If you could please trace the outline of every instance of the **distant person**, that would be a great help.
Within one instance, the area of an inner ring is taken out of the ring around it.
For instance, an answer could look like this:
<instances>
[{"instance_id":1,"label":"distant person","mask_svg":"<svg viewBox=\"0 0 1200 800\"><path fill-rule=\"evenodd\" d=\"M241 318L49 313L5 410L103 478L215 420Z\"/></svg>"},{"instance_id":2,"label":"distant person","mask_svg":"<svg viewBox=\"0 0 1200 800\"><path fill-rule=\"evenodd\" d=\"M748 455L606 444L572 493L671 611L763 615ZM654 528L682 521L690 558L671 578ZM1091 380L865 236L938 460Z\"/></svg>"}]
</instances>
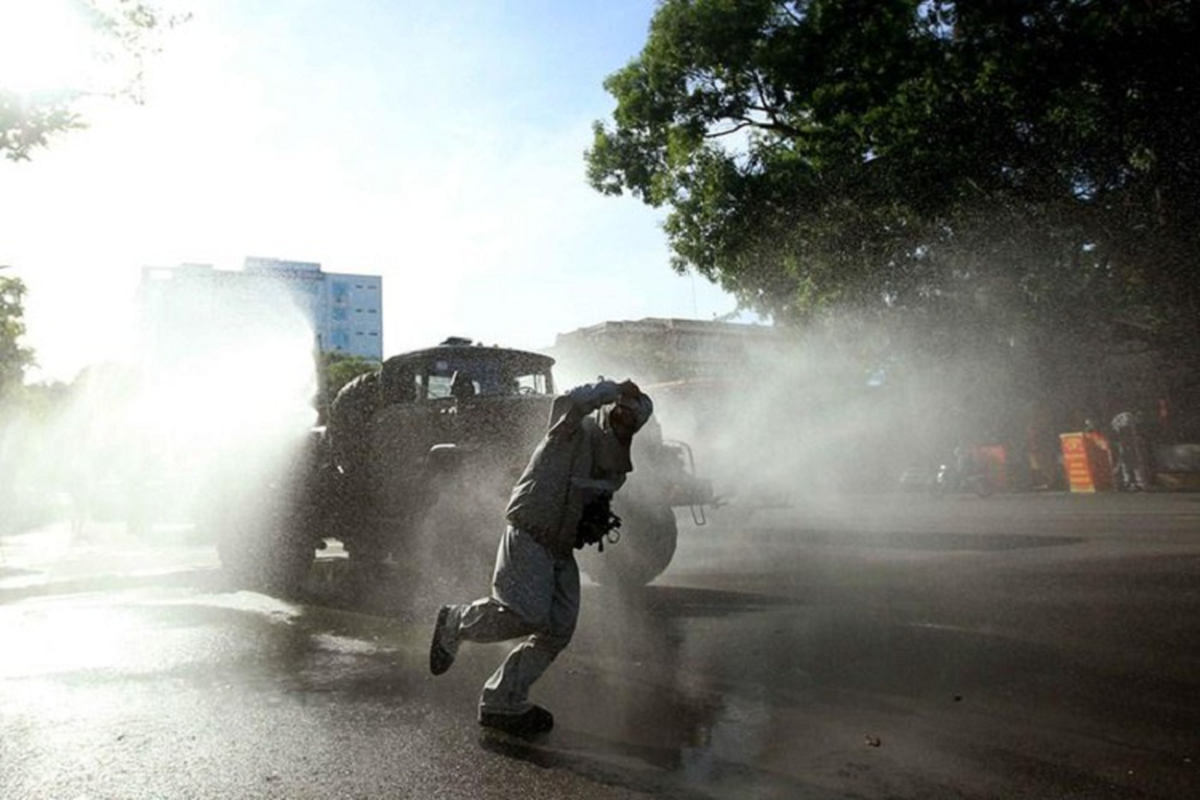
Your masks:
<instances>
[{"instance_id":1,"label":"distant person","mask_svg":"<svg viewBox=\"0 0 1200 800\"><path fill-rule=\"evenodd\" d=\"M619 384L603 379L594 384L580 386L554 399L548 429L513 490L506 511L507 525L497 553L490 595L468 604L442 606L435 625L430 650L430 670L437 676L450 668L462 641L489 643L523 638L484 685L477 718L482 726L525 737L546 733L553 727L553 714L528 700L530 688L571 640L580 608L580 577L573 550L602 540L615 522L608 503L633 468L630 452L633 437L652 415L653 403L631 380Z\"/></svg>"},{"instance_id":2,"label":"distant person","mask_svg":"<svg viewBox=\"0 0 1200 800\"><path fill-rule=\"evenodd\" d=\"M1110 424L1114 433L1116 456L1116 464L1114 468L1114 479L1118 488L1129 491L1146 491L1149 487L1149 470L1148 449L1142 429L1140 416L1137 412L1125 411L1116 415Z\"/></svg>"},{"instance_id":3,"label":"distant person","mask_svg":"<svg viewBox=\"0 0 1200 800\"><path fill-rule=\"evenodd\" d=\"M71 503L70 518L70 527L73 538L81 541L91 520L94 491L94 484L91 467L82 456L76 455L75 460L69 465L67 477L67 492Z\"/></svg>"},{"instance_id":4,"label":"distant person","mask_svg":"<svg viewBox=\"0 0 1200 800\"><path fill-rule=\"evenodd\" d=\"M460 371L456 371L453 375L450 386L450 395L459 400L470 399L476 396L477 392L475 385L469 375Z\"/></svg>"}]
</instances>

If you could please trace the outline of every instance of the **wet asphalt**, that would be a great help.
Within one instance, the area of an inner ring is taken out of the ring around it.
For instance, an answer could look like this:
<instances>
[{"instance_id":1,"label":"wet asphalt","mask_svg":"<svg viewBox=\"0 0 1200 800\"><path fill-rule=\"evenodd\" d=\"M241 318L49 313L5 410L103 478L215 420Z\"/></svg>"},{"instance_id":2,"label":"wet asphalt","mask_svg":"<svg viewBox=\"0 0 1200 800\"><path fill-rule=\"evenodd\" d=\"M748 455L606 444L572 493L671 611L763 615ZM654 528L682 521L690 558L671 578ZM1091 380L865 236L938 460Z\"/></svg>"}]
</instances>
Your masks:
<instances>
[{"instance_id":1,"label":"wet asphalt","mask_svg":"<svg viewBox=\"0 0 1200 800\"><path fill-rule=\"evenodd\" d=\"M655 585L623 594L588 584L577 638L535 689L535 699L557 714L555 732L533 745L483 732L473 721L477 689L506 651L503 645L465 647L450 673L434 679L426 670L429 627L438 604L479 595L488 577L399 568L368 596L347 596L339 559L322 560L302 597L287 600L230 589L209 546L173 529L133 538L118 525L93 525L77 536L61 525L0 539L0 798L768 797L773 798L1183 798L1200 793L1200 494L1096 495L1039 494L990 497L889 495L801 500L788 509L718 509L703 528L684 521L677 560Z\"/></svg>"}]
</instances>

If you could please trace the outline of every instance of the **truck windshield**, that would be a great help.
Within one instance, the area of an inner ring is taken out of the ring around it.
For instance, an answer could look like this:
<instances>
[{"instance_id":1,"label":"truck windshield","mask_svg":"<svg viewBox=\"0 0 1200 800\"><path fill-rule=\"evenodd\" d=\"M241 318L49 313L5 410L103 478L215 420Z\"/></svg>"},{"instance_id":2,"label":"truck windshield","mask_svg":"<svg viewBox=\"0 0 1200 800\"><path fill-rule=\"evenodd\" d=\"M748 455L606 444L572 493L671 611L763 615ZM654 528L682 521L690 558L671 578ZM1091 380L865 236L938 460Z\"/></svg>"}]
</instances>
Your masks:
<instances>
[{"instance_id":1,"label":"truck windshield","mask_svg":"<svg viewBox=\"0 0 1200 800\"><path fill-rule=\"evenodd\" d=\"M546 370L532 369L530 364L507 363L495 359L440 358L430 362L426 371L425 398L432 400L450 397L461 397L529 394L542 395L550 393L551 383Z\"/></svg>"}]
</instances>

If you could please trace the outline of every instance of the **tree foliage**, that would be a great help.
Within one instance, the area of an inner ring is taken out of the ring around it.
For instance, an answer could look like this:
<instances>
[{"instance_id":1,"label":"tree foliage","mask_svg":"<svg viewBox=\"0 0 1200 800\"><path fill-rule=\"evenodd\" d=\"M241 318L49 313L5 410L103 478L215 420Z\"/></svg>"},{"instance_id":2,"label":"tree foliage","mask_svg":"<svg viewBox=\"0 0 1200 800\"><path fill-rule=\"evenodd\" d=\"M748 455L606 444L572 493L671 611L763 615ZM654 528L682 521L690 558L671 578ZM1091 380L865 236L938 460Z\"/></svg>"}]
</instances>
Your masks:
<instances>
[{"instance_id":1,"label":"tree foliage","mask_svg":"<svg viewBox=\"0 0 1200 800\"><path fill-rule=\"evenodd\" d=\"M664 224L678 271L695 270L734 293L743 305L785 321L803 320L833 306L930 318L979 313L983 297L1012 324L1070 327L1093 338L1108 336L1118 325L1196 340L1200 315L1200 141L1200 60L1196 56L1198 6L1189 0L990 0L968 3L927 0L665 0L658 6L642 53L604 82L617 104L610 122L597 122L587 160L589 182L602 193L631 195L669 211Z\"/></svg>"},{"instance_id":2,"label":"tree foliage","mask_svg":"<svg viewBox=\"0 0 1200 800\"><path fill-rule=\"evenodd\" d=\"M58 92L42 93L29 97L0 88L0 151L11 160L28 160L31 150L45 146L53 134L83 127L79 117L70 109L77 96L76 92Z\"/></svg>"},{"instance_id":3,"label":"tree foliage","mask_svg":"<svg viewBox=\"0 0 1200 800\"><path fill-rule=\"evenodd\" d=\"M123 96L140 102L144 60L158 49L158 34L187 19L186 15L167 14L154 4L137 0L63 0L90 32L89 45L91 59L95 67L116 65L116 69L103 72L116 76L98 84L85 75L76 76L73 84L27 91L16 88L19 84L13 75L0 74L0 154L14 161L27 160L36 148L46 146L54 135L85 126L78 108L79 102L90 95ZM41 0L17 0L33 4Z\"/></svg>"},{"instance_id":4,"label":"tree foliage","mask_svg":"<svg viewBox=\"0 0 1200 800\"><path fill-rule=\"evenodd\" d=\"M34 364L34 352L29 348L22 345L21 340L25 332L24 317L24 306L25 284L17 277L0 276L0 401L9 397L23 385L25 370Z\"/></svg>"}]
</instances>

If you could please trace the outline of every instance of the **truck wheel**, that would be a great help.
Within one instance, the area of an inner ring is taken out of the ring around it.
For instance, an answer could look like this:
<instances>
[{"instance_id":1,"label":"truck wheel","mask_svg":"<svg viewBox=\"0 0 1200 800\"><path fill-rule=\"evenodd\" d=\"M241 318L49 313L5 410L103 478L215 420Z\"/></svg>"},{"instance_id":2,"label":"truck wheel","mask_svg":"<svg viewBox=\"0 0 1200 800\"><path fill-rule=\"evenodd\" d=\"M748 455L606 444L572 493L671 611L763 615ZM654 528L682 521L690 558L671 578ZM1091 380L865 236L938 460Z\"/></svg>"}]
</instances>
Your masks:
<instances>
[{"instance_id":1,"label":"truck wheel","mask_svg":"<svg viewBox=\"0 0 1200 800\"><path fill-rule=\"evenodd\" d=\"M223 570L236 588L288 596L296 594L303 586L315 557L315 544L299 532L279 528L277 523L269 520L243 524L227 524L218 540L218 552Z\"/></svg>"},{"instance_id":2,"label":"truck wheel","mask_svg":"<svg viewBox=\"0 0 1200 800\"><path fill-rule=\"evenodd\" d=\"M297 594L307 579L326 521L325 495L329 478L322 469L322 441L311 432L293 447L267 452L232 448L212 464L203 492L208 510L203 525L214 532L223 571L234 587L285 595Z\"/></svg>"},{"instance_id":3,"label":"truck wheel","mask_svg":"<svg viewBox=\"0 0 1200 800\"><path fill-rule=\"evenodd\" d=\"M374 529L365 525L353 535L341 539L348 556L349 570L347 576L350 590L355 593L376 589L386 580L388 552L386 547L379 539Z\"/></svg>"},{"instance_id":4,"label":"truck wheel","mask_svg":"<svg viewBox=\"0 0 1200 800\"><path fill-rule=\"evenodd\" d=\"M223 508L210 524L217 530L218 554L224 571L235 587L274 594L295 595L303 585L314 560L322 518L317 508L294 498L277 486L270 486L258 496L232 491L222 495Z\"/></svg>"},{"instance_id":5,"label":"truck wheel","mask_svg":"<svg viewBox=\"0 0 1200 800\"><path fill-rule=\"evenodd\" d=\"M601 585L634 588L645 586L657 577L669 566L677 547L678 527L674 512L668 505L648 506L618 507L617 512L622 519L620 540L614 544L605 544L604 551L599 553L596 547L589 547L581 560L584 571Z\"/></svg>"},{"instance_id":6,"label":"truck wheel","mask_svg":"<svg viewBox=\"0 0 1200 800\"><path fill-rule=\"evenodd\" d=\"M269 589L286 596L294 596L302 590L309 576L315 557L316 548L311 539L303 536L285 536L286 541L282 541L277 551L277 558L270 562L265 582Z\"/></svg>"}]
</instances>

